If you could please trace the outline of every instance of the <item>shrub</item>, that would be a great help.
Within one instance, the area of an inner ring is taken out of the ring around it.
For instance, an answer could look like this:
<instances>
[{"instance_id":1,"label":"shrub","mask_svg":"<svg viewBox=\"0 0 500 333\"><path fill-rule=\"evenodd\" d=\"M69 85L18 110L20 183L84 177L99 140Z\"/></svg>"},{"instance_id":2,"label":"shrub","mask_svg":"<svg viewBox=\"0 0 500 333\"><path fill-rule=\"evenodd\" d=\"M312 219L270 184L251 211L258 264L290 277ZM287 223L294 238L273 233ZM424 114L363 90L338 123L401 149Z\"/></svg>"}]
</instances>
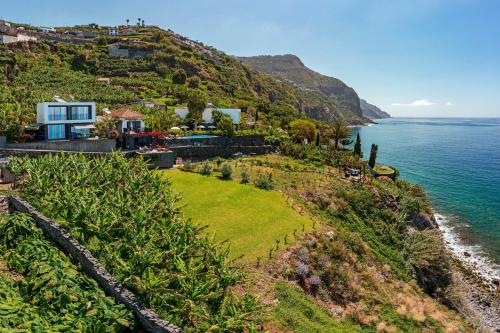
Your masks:
<instances>
[{"instance_id":1,"label":"shrub","mask_svg":"<svg viewBox=\"0 0 500 333\"><path fill-rule=\"evenodd\" d=\"M187 162L183 164L180 169L183 171L191 172L194 171L195 165L193 163Z\"/></svg>"},{"instance_id":2,"label":"shrub","mask_svg":"<svg viewBox=\"0 0 500 333\"><path fill-rule=\"evenodd\" d=\"M200 78L197 76L193 76L188 79L188 87L193 89L198 88L201 82Z\"/></svg>"},{"instance_id":3,"label":"shrub","mask_svg":"<svg viewBox=\"0 0 500 333\"><path fill-rule=\"evenodd\" d=\"M228 180L232 178L232 174L233 172L230 164L227 163L222 166L221 173L222 179Z\"/></svg>"},{"instance_id":4,"label":"shrub","mask_svg":"<svg viewBox=\"0 0 500 333\"><path fill-rule=\"evenodd\" d=\"M258 188L266 190L271 190L274 188L274 184L271 173L267 174L269 175L263 175L257 178L257 179L255 182L255 186Z\"/></svg>"},{"instance_id":5,"label":"shrub","mask_svg":"<svg viewBox=\"0 0 500 333\"><path fill-rule=\"evenodd\" d=\"M418 231L410 228L408 234L405 240L403 253L406 260L407 268L416 278L419 285L423 288L425 292L433 296L442 296L445 289L451 282L451 273L449 259L439 231L430 229L422 231Z\"/></svg>"},{"instance_id":6,"label":"shrub","mask_svg":"<svg viewBox=\"0 0 500 333\"><path fill-rule=\"evenodd\" d=\"M187 77L186 72L182 69L178 69L173 73L172 77L172 81L177 84L184 84L186 81Z\"/></svg>"},{"instance_id":7,"label":"shrub","mask_svg":"<svg viewBox=\"0 0 500 333\"><path fill-rule=\"evenodd\" d=\"M250 181L250 174L248 172L244 171L242 172L241 173L241 184L248 184Z\"/></svg>"},{"instance_id":8,"label":"shrub","mask_svg":"<svg viewBox=\"0 0 500 333\"><path fill-rule=\"evenodd\" d=\"M212 168L209 162L205 162L202 166L200 172L203 175L209 176L212 172Z\"/></svg>"}]
</instances>

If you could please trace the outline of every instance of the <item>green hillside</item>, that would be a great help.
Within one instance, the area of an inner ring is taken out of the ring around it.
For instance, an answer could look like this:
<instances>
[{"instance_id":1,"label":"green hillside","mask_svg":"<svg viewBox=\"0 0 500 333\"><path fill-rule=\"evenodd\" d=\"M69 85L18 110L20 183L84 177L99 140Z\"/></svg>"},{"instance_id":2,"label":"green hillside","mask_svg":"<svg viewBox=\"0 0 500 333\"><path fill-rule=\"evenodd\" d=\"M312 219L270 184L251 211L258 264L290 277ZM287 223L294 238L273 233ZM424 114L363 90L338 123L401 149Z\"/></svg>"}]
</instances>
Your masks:
<instances>
[{"instance_id":1,"label":"green hillside","mask_svg":"<svg viewBox=\"0 0 500 333\"><path fill-rule=\"evenodd\" d=\"M142 100L152 101L172 107L186 104L188 93L193 90L206 94L207 100L221 107L240 107L244 112L244 123L249 119L254 119L256 110L260 110L258 126L266 127L270 124L286 126L290 120L308 115L316 119L329 120L339 115L353 123L360 123L359 102L351 105L334 101L312 92L301 89L290 83L243 65L239 60L213 48L187 39L173 32L151 27L138 28L135 34L111 37L107 35L107 29L87 26L80 28L98 35L87 44L75 44L42 40L35 42L0 45L0 120L4 128L21 125L35 121L35 103L48 100L57 95L65 99L92 100L98 103L99 108L127 105L137 108ZM109 54L110 45L116 49L129 50L134 57L116 57ZM350 87L348 91L332 92L339 95L338 101L344 100L344 93L356 94ZM101 77L110 78L110 84L97 81ZM12 119L18 120L14 126Z\"/></svg>"}]
</instances>

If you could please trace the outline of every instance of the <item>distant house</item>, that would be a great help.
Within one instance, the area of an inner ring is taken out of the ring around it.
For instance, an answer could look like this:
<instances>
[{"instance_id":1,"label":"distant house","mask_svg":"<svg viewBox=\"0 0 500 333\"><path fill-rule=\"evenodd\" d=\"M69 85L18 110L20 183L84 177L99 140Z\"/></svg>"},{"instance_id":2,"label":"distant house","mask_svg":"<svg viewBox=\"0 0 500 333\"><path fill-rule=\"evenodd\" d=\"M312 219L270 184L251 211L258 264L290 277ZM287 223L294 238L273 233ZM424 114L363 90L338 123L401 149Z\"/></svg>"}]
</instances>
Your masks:
<instances>
[{"instance_id":1,"label":"distant house","mask_svg":"<svg viewBox=\"0 0 500 333\"><path fill-rule=\"evenodd\" d=\"M36 29L40 32L47 33L56 33L56 29L53 27L39 27Z\"/></svg>"},{"instance_id":2,"label":"distant house","mask_svg":"<svg viewBox=\"0 0 500 333\"><path fill-rule=\"evenodd\" d=\"M0 43L6 44L11 43L30 41L36 41L37 39L36 37L30 34L24 32L11 29L5 29L5 31L0 31Z\"/></svg>"},{"instance_id":3,"label":"distant house","mask_svg":"<svg viewBox=\"0 0 500 333\"><path fill-rule=\"evenodd\" d=\"M203 123L213 123L212 114L213 111L216 110L231 117L232 122L237 125L240 123L241 115L241 109L219 108L214 107L210 106L203 111L202 118ZM188 107L175 109L176 114L182 119L186 118L189 111Z\"/></svg>"},{"instance_id":4,"label":"distant house","mask_svg":"<svg viewBox=\"0 0 500 333\"><path fill-rule=\"evenodd\" d=\"M8 31L4 31L6 32L0 32L0 43L5 44L11 43L15 43L18 41L17 37L17 33Z\"/></svg>"},{"instance_id":5,"label":"distant house","mask_svg":"<svg viewBox=\"0 0 500 333\"><path fill-rule=\"evenodd\" d=\"M118 36L119 33L117 28L115 27L110 27L112 28L108 28L108 35L111 36Z\"/></svg>"},{"instance_id":6,"label":"distant house","mask_svg":"<svg viewBox=\"0 0 500 333\"><path fill-rule=\"evenodd\" d=\"M144 131L145 127L144 116L139 113L129 109L120 109L105 115L104 117L118 120L118 129L120 133L133 132L140 132Z\"/></svg>"},{"instance_id":7,"label":"distant house","mask_svg":"<svg viewBox=\"0 0 500 333\"><path fill-rule=\"evenodd\" d=\"M46 102L37 104L37 120L42 129L44 138L48 140L76 139L81 138L87 138L93 135L94 124L96 120L96 104L93 102L66 102L59 99L55 102Z\"/></svg>"}]
</instances>

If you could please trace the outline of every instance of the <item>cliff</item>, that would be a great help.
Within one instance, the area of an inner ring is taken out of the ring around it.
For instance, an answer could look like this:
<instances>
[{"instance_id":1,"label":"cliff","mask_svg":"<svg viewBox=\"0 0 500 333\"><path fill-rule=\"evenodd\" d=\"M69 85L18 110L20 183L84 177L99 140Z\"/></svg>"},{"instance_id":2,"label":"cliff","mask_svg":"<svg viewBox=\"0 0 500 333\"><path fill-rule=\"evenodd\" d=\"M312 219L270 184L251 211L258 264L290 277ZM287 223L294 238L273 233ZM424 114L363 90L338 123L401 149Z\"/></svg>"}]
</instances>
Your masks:
<instances>
[{"instance_id":1,"label":"cliff","mask_svg":"<svg viewBox=\"0 0 500 333\"><path fill-rule=\"evenodd\" d=\"M309 98L315 98L323 103L321 107L309 108L306 106L303 111L312 118L329 121L335 118L342 118L351 121L365 121L363 113L360 104L360 100L355 90L337 78L326 76L316 72L305 66L301 60L295 55L287 54L286 55L243 57L237 58L243 63L263 72L277 76L294 85L307 94Z\"/></svg>"},{"instance_id":2,"label":"cliff","mask_svg":"<svg viewBox=\"0 0 500 333\"><path fill-rule=\"evenodd\" d=\"M374 105L369 103L365 100L364 99L360 99L360 105L363 115L364 116L371 119L379 119L390 118L390 115L386 112L381 110L381 109Z\"/></svg>"}]
</instances>

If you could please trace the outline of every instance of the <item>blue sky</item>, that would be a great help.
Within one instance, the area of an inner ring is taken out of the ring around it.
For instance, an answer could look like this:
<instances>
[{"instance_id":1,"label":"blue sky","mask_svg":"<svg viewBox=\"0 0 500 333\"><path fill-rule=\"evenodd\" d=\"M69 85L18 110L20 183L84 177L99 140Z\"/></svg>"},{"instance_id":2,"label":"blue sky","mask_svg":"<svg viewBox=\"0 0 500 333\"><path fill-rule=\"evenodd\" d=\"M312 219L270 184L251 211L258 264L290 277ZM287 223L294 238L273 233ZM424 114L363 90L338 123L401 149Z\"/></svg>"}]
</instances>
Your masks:
<instances>
[{"instance_id":1,"label":"blue sky","mask_svg":"<svg viewBox=\"0 0 500 333\"><path fill-rule=\"evenodd\" d=\"M140 16L146 23L168 28L234 55L282 54L291 53L298 55L307 66L321 73L339 78L355 89L359 95L396 116L493 116L500 117L500 0L318 0L314 1L284 0L250 1L228 0L188 0L178 1L144 0L140 1L124 0L72 0L18 1L6 1L2 6L1 17L12 21L51 26L80 24L93 22L104 25L123 24L128 17L133 23Z\"/></svg>"}]
</instances>

